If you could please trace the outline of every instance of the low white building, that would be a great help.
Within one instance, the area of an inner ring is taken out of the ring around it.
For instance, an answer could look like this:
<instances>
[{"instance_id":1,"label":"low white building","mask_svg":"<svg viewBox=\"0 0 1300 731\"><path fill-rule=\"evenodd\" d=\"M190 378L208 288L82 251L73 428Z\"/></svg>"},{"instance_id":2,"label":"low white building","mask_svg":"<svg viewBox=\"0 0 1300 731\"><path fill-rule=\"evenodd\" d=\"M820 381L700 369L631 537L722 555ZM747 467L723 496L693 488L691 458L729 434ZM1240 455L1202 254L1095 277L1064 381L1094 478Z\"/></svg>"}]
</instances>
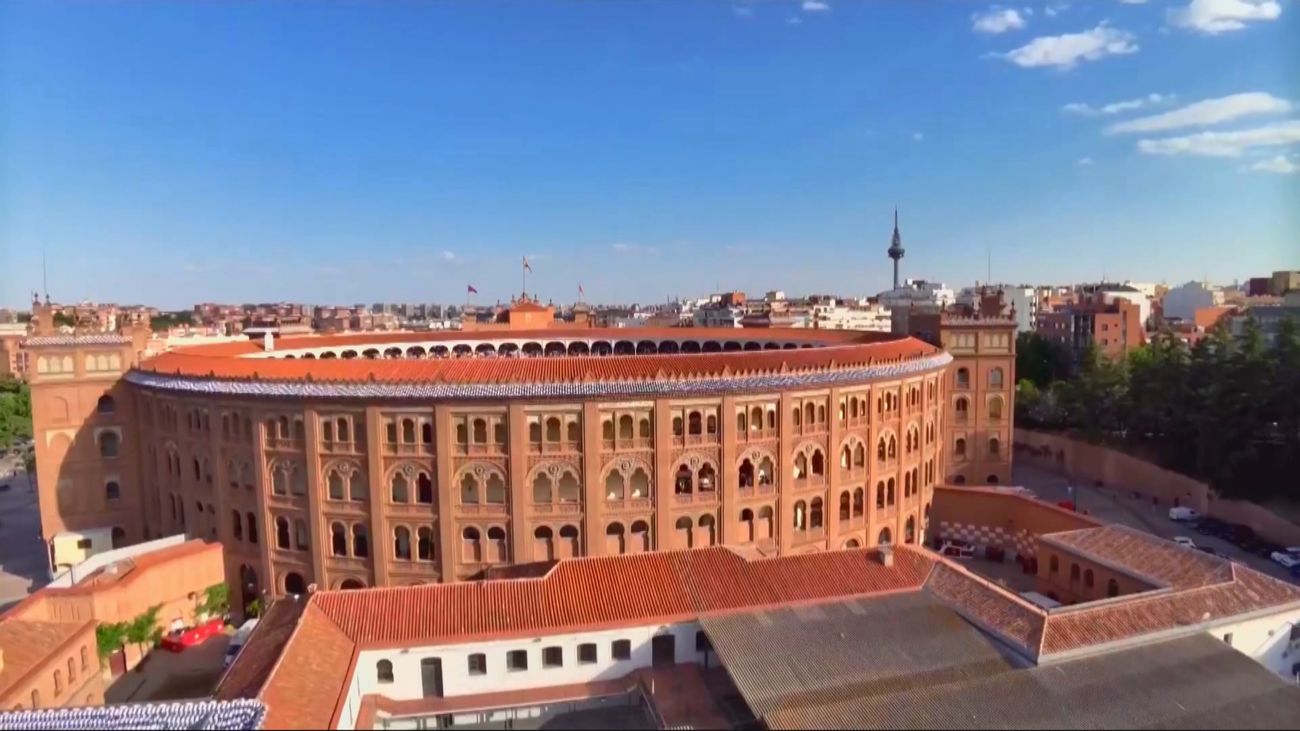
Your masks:
<instances>
[{"instance_id":1,"label":"low white building","mask_svg":"<svg viewBox=\"0 0 1300 731\"><path fill-rule=\"evenodd\" d=\"M1221 289L1208 283L1191 281L1168 291L1162 301L1162 315L1166 320L1175 319L1186 321L1193 321L1197 309L1222 305L1224 301L1224 294Z\"/></svg>"},{"instance_id":2,"label":"low white building","mask_svg":"<svg viewBox=\"0 0 1300 731\"><path fill-rule=\"evenodd\" d=\"M880 305L893 309L900 308L905 308L912 305L930 305L944 307L956 303L956 294L952 289L941 283L929 282L924 280L908 279L903 286L880 293L877 298Z\"/></svg>"},{"instance_id":3,"label":"low white building","mask_svg":"<svg viewBox=\"0 0 1300 731\"><path fill-rule=\"evenodd\" d=\"M832 300L827 303L820 303L812 306L810 314L811 326L821 329L854 330L887 332L891 331L891 314L889 308L878 305L849 305Z\"/></svg>"}]
</instances>

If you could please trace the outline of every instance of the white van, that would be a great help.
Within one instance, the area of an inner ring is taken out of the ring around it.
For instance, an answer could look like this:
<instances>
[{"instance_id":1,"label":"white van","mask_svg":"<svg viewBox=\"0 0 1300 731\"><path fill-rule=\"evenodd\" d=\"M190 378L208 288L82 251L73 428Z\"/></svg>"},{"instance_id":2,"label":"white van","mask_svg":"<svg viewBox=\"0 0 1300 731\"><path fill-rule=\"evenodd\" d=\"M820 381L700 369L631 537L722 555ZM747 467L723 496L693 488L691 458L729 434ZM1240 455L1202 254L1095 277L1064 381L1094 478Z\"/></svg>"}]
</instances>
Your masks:
<instances>
[{"instance_id":1,"label":"white van","mask_svg":"<svg viewBox=\"0 0 1300 731\"><path fill-rule=\"evenodd\" d=\"M232 664L255 627L258 623L258 619L254 618L246 621L242 626L237 629L228 645L225 657L223 663L223 668L228 667Z\"/></svg>"},{"instance_id":2,"label":"white van","mask_svg":"<svg viewBox=\"0 0 1300 731\"><path fill-rule=\"evenodd\" d=\"M1198 512L1188 507L1174 507L1169 509L1169 519L1172 521L1190 521L1198 519L1200 517Z\"/></svg>"}]
</instances>

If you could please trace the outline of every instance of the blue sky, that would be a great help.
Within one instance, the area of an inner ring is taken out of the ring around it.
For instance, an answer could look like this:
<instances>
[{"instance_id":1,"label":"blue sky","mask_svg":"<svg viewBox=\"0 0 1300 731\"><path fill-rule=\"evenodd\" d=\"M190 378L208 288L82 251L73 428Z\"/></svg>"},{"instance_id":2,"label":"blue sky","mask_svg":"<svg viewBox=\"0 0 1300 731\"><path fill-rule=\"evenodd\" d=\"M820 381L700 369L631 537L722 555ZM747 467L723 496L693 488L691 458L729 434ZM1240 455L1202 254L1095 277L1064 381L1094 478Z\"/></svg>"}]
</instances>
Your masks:
<instances>
[{"instance_id":1,"label":"blue sky","mask_svg":"<svg viewBox=\"0 0 1300 731\"><path fill-rule=\"evenodd\" d=\"M572 301L580 281L590 301L645 302L725 288L873 294L888 285L892 208L901 207L905 274L961 286L985 277L987 252L996 280L1047 282L1108 278L1179 282L1204 275L1223 282L1300 264L1300 62L1288 42L1300 37L1300 5L1292 0L1204 0L995 4L939 1L571 2L483 0L471 3L9 2L0 7L0 305L22 305L39 282L44 251L53 297L185 306L197 301L461 301L470 282L486 302L519 291L519 258L535 259L528 289L558 301Z\"/></svg>"}]
</instances>

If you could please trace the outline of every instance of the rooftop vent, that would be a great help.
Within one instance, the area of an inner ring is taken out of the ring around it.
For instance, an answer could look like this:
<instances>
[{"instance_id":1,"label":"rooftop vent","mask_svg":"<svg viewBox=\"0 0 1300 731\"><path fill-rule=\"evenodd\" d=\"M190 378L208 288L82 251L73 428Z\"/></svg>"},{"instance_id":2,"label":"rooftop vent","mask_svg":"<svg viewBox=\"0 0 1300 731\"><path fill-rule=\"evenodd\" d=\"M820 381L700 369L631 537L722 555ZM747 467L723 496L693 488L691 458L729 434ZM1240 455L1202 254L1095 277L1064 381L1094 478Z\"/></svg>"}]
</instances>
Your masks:
<instances>
[{"instance_id":1,"label":"rooftop vent","mask_svg":"<svg viewBox=\"0 0 1300 731\"><path fill-rule=\"evenodd\" d=\"M878 560L885 568L892 568L894 565L894 557L892 547L888 545L881 545L878 550Z\"/></svg>"}]
</instances>

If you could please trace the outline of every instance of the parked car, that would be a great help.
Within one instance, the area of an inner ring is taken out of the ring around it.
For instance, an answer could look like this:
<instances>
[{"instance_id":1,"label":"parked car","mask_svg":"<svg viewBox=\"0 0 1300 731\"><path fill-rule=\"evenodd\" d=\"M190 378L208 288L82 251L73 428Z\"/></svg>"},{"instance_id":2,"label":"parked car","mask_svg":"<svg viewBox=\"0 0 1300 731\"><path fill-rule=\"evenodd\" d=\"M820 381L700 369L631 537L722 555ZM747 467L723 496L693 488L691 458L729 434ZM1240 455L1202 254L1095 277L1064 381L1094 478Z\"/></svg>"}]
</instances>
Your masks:
<instances>
[{"instance_id":1,"label":"parked car","mask_svg":"<svg viewBox=\"0 0 1300 731\"><path fill-rule=\"evenodd\" d=\"M172 630L165 635L161 643L162 648L175 653L182 652L186 649L203 643L208 639L220 633L224 627L224 619L217 617L208 620L194 627Z\"/></svg>"},{"instance_id":2,"label":"parked car","mask_svg":"<svg viewBox=\"0 0 1300 731\"><path fill-rule=\"evenodd\" d=\"M1066 510L1077 512L1077 508L1075 502L1068 500L1057 501L1057 506L1062 508Z\"/></svg>"},{"instance_id":3,"label":"parked car","mask_svg":"<svg viewBox=\"0 0 1300 731\"><path fill-rule=\"evenodd\" d=\"M1183 536L1178 536L1173 538L1173 542L1179 546L1184 548L1193 549L1197 548L1196 544L1190 538Z\"/></svg>"},{"instance_id":4,"label":"parked car","mask_svg":"<svg viewBox=\"0 0 1300 731\"><path fill-rule=\"evenodd\" d=\"M1169 509L1169 519L1172 521L1192 521L1199 518L1199 513L1191 508L1185 507L1174 507Z\"/></svg>"},{"instance_id":5,"label":"parked car","mask_svg":"<svg viewBox=\"0 0 1300 731\"><path fill-rule=\"evenodd\" d=\"M1286 568L1291 569L1294 574L1294 569L1300 565L1300 558L1284 552L1279 552L1271 553L1271 559Z\"/></svg>"},{"instance_id":6,"label":"parked car","mask_svg":"<svg viewBox=\"0 0 1300 731\"><path fill-rule=\"evenodd\" d=\"M236 630L228 646L223 663L223 667L228 667L233 663L259 621L256 617L248 620Z\"/></svg>"},{"instance_id":7,"label":"parked car","mask_svg":"<svg viewBox=\"0 0 1300 731\"><path fill-rule=\"evenodd\" d=\"M1196 546L1197 550L1212 556L1223 558L1227 558L1228 557L1211 547L1207 546Z\"/></svg>"},{"instance_id":8,"label":"parked car","mask_svg":"<svg viewBox=\"0 0 1300 731\"><path fill-rule=\"evenodd\" d=\"M969 559L974 557L974 547L966 542L958 540L949 540L945 541L940 551L941 555L947 556L960 559Z\"/></svg>"}]
</instances>

